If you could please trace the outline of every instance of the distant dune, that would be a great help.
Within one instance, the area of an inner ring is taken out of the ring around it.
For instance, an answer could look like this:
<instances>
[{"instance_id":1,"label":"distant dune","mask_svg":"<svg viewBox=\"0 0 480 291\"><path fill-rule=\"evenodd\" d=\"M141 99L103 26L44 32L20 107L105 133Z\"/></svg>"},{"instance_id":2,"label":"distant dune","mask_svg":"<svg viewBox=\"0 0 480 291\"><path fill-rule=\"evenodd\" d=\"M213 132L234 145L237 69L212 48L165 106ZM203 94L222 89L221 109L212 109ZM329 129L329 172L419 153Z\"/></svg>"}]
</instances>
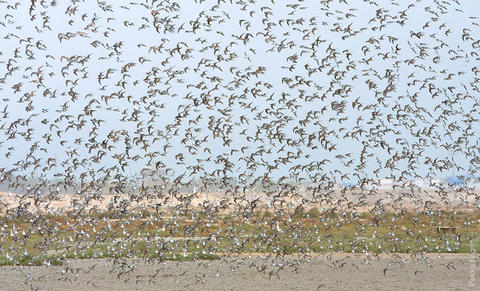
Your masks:
<instances>
[{"instance_id":1,"label":"distant dune","mask_svg":"<svg viewBox=\"0 0 480 291\"><path fill-rule=\"evenodd\" d=\"M118 208L124 200L129 201L127 209L145 208L151 211L162 210L164 211L180 205L193 209L200 209L204 207L215 207L221 212L226 213L236 208L249 206L255 200L256 210L265 210L277 208L294 209L299 206L307 210L315 207L322 211L333 208L337 211L346 211L367 212L378 206L382 207L387 211L402 208L410 211L427 209L446 209L471 210L479 208L480 195L478 191L467 196L463 193L450 192L441 197L432 190L426 191L421 195L412 195L401 190L381 191L371 195L361 195L350 192L342 193L337 190L327 195L320 195L315 198L304 193L296 197L280 197L276 199L263 193L251 193L247 192L244 199L227 196L217 192L199 193L179 193L176 198L171 195L164 195L159 198L151 198L123 195L102 195L99 199L80 195L62 194L55 199L43 198L36 201L32 198L25 197L21 194L5 192L0 192L0 214L4 214L9 210L14 211L22 203L21 211L61 214L78 210L103 212Z\"/></svg>"}]
</instances>

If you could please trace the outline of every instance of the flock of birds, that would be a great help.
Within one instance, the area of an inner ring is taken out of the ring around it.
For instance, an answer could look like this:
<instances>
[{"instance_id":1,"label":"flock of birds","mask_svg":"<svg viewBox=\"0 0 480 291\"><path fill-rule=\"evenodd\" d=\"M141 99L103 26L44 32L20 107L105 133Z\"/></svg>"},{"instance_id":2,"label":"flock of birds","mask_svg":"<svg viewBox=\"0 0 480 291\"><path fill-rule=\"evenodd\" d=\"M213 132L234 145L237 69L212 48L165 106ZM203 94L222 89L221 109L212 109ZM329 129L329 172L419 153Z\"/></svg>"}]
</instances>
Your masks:
<instances>
[{"instance_id":1,"label":"flock of birds","mask_svg":"<svg viewBox=\"0 0 480 291\"><path fill-rule=\"evenodd\" d=\"M402 201L409 200L418 208L429 210L450 205L450 189L437 180L453 173L475 178L480 166L479 114L480 34L478 17L458 1L357 1L335 0L261 1L243 0L193 1L151 0L126 2L33 0L25 2L0 1L0 158L0 182L17 197L15 201L1 200L0 210L6 219L0 231L0 238L26 242L33 233L59 232L59 226L48 220L48 215L64 214L51 206L67 193L73 195L69 207L75 220L66 227L77 235L67 240L45 235L38 248L71 243L79 254L89 249L90 239L115 244L118 249L139 238L109 231L112 218L124 226L134 222L133 214L144 218L146 224L163 223L170 233L202 233L209 223L180 224L175 217L194 212L211 218L227 212L248 220L263 206L282 215L268 225L274 233L263 233L255 241L283 252L275 243L279 232L293 224L287 212L328 205L332 213L364 207L381 214L388 210L386 197L367 202L369 198L386 192L379 187L381 178L393 180L392 203L395 213L403 211ZM480 200L476 188L463 184L455 190L464 208L477 208ZM92 205L107 199L110 218L91 217ZM32 224L28 231L18 232L7 223L21 217ZM13 261L27 249L0 249L0 254ZM163 242L165 253L175 254L179 240ZM108 224L103 232L85 234L85 227ZM237 236L238 246L228 254L237 253L247 241ZM155 176L155 181L137 178L147 170ZM410 182L428 181L428 191ZM216 241L217 233L207 233L209 242ZM213 251L200 243L203 254ZM292 228L292 237L303 237ZM149 236L150 244L160 244Z\"/></svg>"}]
</instances>

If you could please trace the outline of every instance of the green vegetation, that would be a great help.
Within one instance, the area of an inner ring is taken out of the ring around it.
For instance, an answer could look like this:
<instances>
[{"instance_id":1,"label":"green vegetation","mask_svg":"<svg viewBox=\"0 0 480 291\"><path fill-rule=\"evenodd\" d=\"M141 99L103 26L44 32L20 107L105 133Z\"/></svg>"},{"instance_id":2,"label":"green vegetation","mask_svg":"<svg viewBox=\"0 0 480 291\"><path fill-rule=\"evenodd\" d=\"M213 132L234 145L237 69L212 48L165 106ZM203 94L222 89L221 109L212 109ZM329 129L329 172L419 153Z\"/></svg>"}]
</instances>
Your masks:
<instances>
[{"instance_id":1,"label":"green vegetation","mask_svg":"<svg viewBox=\"0 0 480 291\"><path fill-rule=\"evenodd\" d=\"M113 213L98 213L76 216L70 214L65 216L23 217L14 220L1 217L0 248L0 265L57 265L68 259L97 258L141 258L154 261L177 260L218 259L222 254L271 253L281 255L301 253L345 252L394 253L470 253L472 249L480 250L479 212L455 212L451 211L386 213L376 217L371 213L335 212L310 209L305 211L287 212L258 211L254 213L241 211L223 215L191 212L181 215L164 215L148 213L127 215L117 215Z\"/></svg>"}]
</instances>

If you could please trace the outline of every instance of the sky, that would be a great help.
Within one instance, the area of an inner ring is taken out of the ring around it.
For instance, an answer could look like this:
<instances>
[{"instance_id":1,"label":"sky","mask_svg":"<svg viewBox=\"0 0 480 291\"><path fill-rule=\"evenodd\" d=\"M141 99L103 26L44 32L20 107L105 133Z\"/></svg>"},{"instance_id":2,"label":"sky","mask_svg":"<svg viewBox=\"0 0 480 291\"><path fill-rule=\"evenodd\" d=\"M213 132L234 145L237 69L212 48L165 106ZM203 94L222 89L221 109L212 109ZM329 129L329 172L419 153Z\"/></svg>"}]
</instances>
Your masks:
<instances>
[{"instance_id":1,"label":"sky","mask_svg":"<svg viewBox=\"0 0 480 291\"><path fill-rule=\"evenodd\" d=\"M418 1L359 1L255 1L225 1L217 6L211 1L141 1L128 3L83 1L63 2L43 7L39 4L29 13L29 4L23 2L15 9L7 3L0 4L4 16L0 28L2 43L0 59L0 109L7 113L0 120L0 154L3 170L14 169L16 173L63 177L66 171L77 177L95 170L97 177L104 175L99 169L119 165L118 158L130 147L126 165L118 171L123 176L133 175L146 166L158 162L176 176L185 173L185 180L219 176L215 171L232 164L231 171L222 175L241 180L245 177L250 181L265 175L269 166L277 166L269 174L274 178L285 176L291 179L331 176L338 183L355 184L360 176L378 179L400 176L405 170L409 179L478 173L478 141L479 121L465 121L478 102L479 95L475 73L480 45L471 45L479 36L478 16L480 11L476 0L460 2ZM396 86L381 101L369 84L374 84L382 92L389 84L385 74L390 72ZM435 159L444 161L450 159L461 168L449 167L441 171L430 166ZM470 123L470 134L457 149L448 147L456 143ZM358 129L374 132L371 137L344 135ZM109 148L99 162L95 161L103 149L89 146L103 143ZM18 165L33 159L39 159L40 167ZM50 157L56 160L56 166L42 172ZM207 92L212 105L197 104ZM408 168L408 155L417 161L417 169ZM76 62L68 65L68 59L75 56L79 60L85 58L84 66ZM298 142L303 134L314 137L311 143ZM328 146L324 148L319 138L327 131ZM17 119L31 122L7 129ZM148 142L146 148L134 141L141 136ZM309 69L320 67L323 59L327 68L309 73ZM43 79L40 84L34 71L43 70ZM88 103L93 116L82 116ZM467 28L472 40L461 40ZM434 126L430 136L418 133ZM20 136L30 128L32 133L30 139ZM403 26L399 24L401 11L406 11ZM37 141L38 148L30 158L28 154ZM7 76L10 66L17 66L18 70ZM109 79L99 80L111 68ZM315 111L321 111L305 122L307 116ZM92 127L98 127L96 136L90 135ZM296 80L310 81L292 87ZM34 59L29 59L29 49L35 51ZM425 108L425 112L412 112L417 107ZM251 34L248 41L241 40L247 32ZM346 71L342 77L335 75L335 71ZM16 93L13 87L21 82L22 86ZM335 59L326 57L333 51L337 55ZM167 145L165 155L148 155L157 152L162 153ZM445 116L444 108L452 111L451 116ZM351 106L356 100L365 107ZM192 170L196 164L201 169L198 173ZM392 149L389 153L383 144L388 144ZM423 33L420 39L411 33ZM126 64L134 64L123 73ZM347 37L348 31L359 32ZM162 46L158 53L151 49ZM83 118L85 125L77 129ZM420 59L420 50L427 53ZM178 52L168 52L177 46ZM277 163L289 157L289 162ZM16 138L8 139L14 131Z\"/></svg>"}]
</instances>

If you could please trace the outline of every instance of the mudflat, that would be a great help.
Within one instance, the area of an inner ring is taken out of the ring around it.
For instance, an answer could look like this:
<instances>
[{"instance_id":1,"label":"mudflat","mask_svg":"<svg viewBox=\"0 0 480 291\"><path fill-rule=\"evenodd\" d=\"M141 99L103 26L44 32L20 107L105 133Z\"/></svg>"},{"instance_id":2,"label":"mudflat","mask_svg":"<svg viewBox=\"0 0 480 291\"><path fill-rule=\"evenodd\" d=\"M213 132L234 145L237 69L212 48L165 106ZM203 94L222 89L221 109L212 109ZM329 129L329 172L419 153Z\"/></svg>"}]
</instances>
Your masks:
<instances>
[{"instance_id":1,"label":"mudflat","mask_svg":"<svg viewBox=\"0 0 480 291\"><path fill-rule=\"evenodd\" d=\"M30 290L31 288L41 290L480 290L480 277L479 256L475 254L428 254L422 257L412 257L407 254L384 254L368 257L364 255L344 254L319 255L307 258L291 256L282 258L267 258L254 254L211 261L195 261L177 262L173 261L150 263L132 259L120 263L105 259L97 260L72 260L69 264L62 266L15 267L11 266L0 267L0 290Z\"/></svg>"}]
</instances>

